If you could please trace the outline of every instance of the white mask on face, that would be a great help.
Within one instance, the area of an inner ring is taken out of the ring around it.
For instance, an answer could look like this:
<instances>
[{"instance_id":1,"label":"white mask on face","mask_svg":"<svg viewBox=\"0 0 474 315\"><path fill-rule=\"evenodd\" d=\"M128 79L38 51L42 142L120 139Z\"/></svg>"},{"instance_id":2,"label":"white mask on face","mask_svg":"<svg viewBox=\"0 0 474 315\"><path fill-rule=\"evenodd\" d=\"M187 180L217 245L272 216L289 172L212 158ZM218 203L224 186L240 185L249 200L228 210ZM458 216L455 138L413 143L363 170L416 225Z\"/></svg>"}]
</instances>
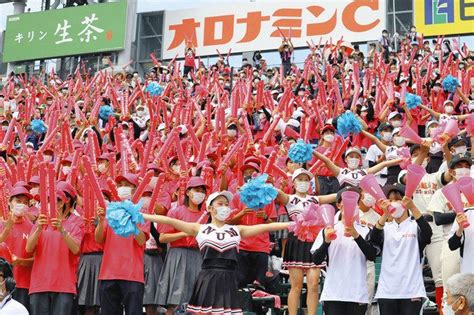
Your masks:
<instances>
[{"instance_id":1,"label":"white mask on face","mask_svg":"<svg viewBox=\"0 0 474 315\"><path fill-rule=\"evenodd\" d=\"M205 198L205 194L203 193L197 192L193 192L191 199L193 203L197 205L201 204L204 200Z\"/></svg>"},{"instance_id":2,"label":"white mask on face","mask_svg":"<svg viewBox=\"0 0 474 315\"><path fill-rule=\"evenodd\" d=\"M180 166L177 164L176 164L172 166L171 169L175 174L179 174L180 172Z\"/></svg>"},{"instance_id":3,"label":"white mask on face","mask_svg":"<svg viewBox=\"0 0 474 315\"><path fill-rule=\"evenodd\" d=\"M118 187L117 189L118 195L122 200L129 199L131 198L132 194L132 188L130 187Z\"/></svg>"},{"instance_id":4,"label":"white mask on face","mask_svg":"<svg viewBox=\"0 0 474 315\"><path fill-rule=\"evenodd\" d=\"M148 209L149 205L150 205L151 197L147 196L146 197L142 197L141 199L142 203L142 208L144 209Z\"/></svg>"},{"instance_id":5,"label":"white mask on face","mask_svg":"<svg viewBox=\"0 0 474 315\"><path fill-rule=\"evenodd\" d=\"M389 132L383 132L382 135L382 140L387 141L385 142L389 142L392 141L393 137L391 133Z\"/></svg>"},{"instance_id":6,"label":"white mask on face","mask_svg":"<svg viewBox=\"0 0 474 315\"><path fill-rule=\"evenodd\" d=\"M396 219L401 217L404 214L405 210L404 206L399 202L398 201L396 202L391 202L391 207L392 205L395 209L394 213L390 214L392 215L392 217L396 218Z\"/></svg>"},{"instance_id":7,"label":"white mask on face","mask_svg":"<svg viewBox=\"0 0 474 315\"><path fill-rule=\"evenodd\" d=\"M230 130L227 130L227 135L232 138L236 137L237 133L237 130L232 129L228 129Z\"/></svg>"},{"instance_id":8,"label":"white mask on face","mask_svg":"<svg viewBox=\"0 0 474 315\"><path fill-rule=\"evenodd\" d=\"M157 183L158 177L152 177L150 181L150 186L155 187Z\"/></svg>"},{"instance_id":9,"label":"white mask on face","mask_svg":"<svg viewBox=\"0 0 474 315\"><path fill-rule=\"evenodd\" d=\"M44 155L43 158L44 161L47 162L51 162L53 157L50 155Z\"/></svg>"},{"instance_id":10,"label":"white mask on face","mask_svg":"<svg viewBox=\"0 0 474 315\"><path fill-rule=\"evenodd\" d=\"M302 193L307 193L309 189L310 185L310 183L309 182L295 181L295 188L297 192Z\"/></svg>"},{"instance_id":11,"label":"white mask on face","mask_svg":"<svg viewBox=\"0 0 474 315\"><path fill-rule=\"evenodd\" d=\"M391 125L395 128L397 128L401 126L402 125L402 121L400 120L395 120L391 122Z\"/></svg>"},{"instance_id":12,"label":"white mask on face","mask_svg":"<svg viewBox=\"0 0 474 315\"><path fill-rule=\"evenodd\" d=\"M352 170L357 169L360 163L360 159L358 158L348 158L347 161L348 168Z\"/></svg>"},{"instance_id":13,"label":"white mask on face","mask_svg":"<svg viewBox=\"0 0 474 315\"><path fill-rule=\"evenodd\" d=\"M393 142L397 147L401 147L405 145L406 141L404 137L396 136L395 136L393 140Z\"/></svg>"},{"instance_id":14,"label":"white mask on face","mask_svg":"<svg viewBox=\"0 0 474 315\"><path fill-rule=\"evenodd\" d=\"M39 187L34 187L30 190L30 194L34 196L38 195L39 191Z\"/></svg>"},{"instance_id":15,"label":"white mask on face","mask_svg":"<svg viewBox=\"0 0 474 315\"><path fill-rule=\"evenodd\" d=\"M215 217L220 221L225 221L229 218L231 211L231 210L229 207L225 206L219 206L221 207L216 207L216 213Z\"/></svg>"},{"instance_id":16,"label":"white mask on face","mask_svg":"<svg viewBox=\"0 0 474 315\"><path fill-rule=\"evenodd\" d=\"M326 134L328 135L324 135L323 138L324 141L331 143L334 141L335 136L332 134Z\"/></svg>"},{"instance_id":17,"label":"white mask on face","mask_svg":"<svg viewBox=\"0 0 474 315\"><path fill-rule=\"evenodd\" d=\"M458 180L463 177L467 177L470 176L470 169L468 168L457 168L459 169L455 169L455 178Z\"/></svg>"},{"instance_id":18,"label":"white mask on face","mask_svg":"<svg viewBox=\"0 0 474 315\"><path fill-rule=\"evenodd\" d=\"M454 150L455 154L463 154L467 153L467 147L465 146L461 146L459 147L455 147Z\"/></svg>"},{"instance_id":19,"label":"white mask on face","mask_svg":"<svg viewBox=\"0 0 474 315\"><path fill-rule=\"evenodd\" d=\"M27 210L28 209L26 205L20 203L18 204L13 205L12 210L13 214L18 217L23 217Z\"/></svg>"},{"instance_id":20,"label":"white mask on face","mask_svg":"<svg viewBox=\"0 0 474 315\"><path fill-rule=\"evenodd\" d=\"M63 174L67 175L70 174L71 170L71 167L67 166L65 166L61 169L63 170Z\"/></svg>"},{"instance_id":21,"label":"white mask on face","mask_svg":"<svg viewBox=\"0 0 474 315\"><path fill-rule=\"evenodd\" d=\"M445 106L445 113L449 114L453 113L454 109L454 107L452 106Z\"/></svg>"},{"instance_id":22,"label":"white mask on face","mask_svg":"<svg viewBox=\"0 0 474 315\"><path fill-rule=\"evenodd\" d=\"M98 168L99 172L104 173L106 172L106 168L107 170L106 164L102 163L98 165Z\"/></svg>"},{"instance_id":23,"label":"white mask on face","mask_svg":"<svg viewBox=\"0 0 474 315\"><path fill-rule=\"evenodd\" d=\"M374 197L372 195L365 193L362 201L365 206L369 207L373 207L375 205L376 201Z\"/></svg>"}]
</instances>

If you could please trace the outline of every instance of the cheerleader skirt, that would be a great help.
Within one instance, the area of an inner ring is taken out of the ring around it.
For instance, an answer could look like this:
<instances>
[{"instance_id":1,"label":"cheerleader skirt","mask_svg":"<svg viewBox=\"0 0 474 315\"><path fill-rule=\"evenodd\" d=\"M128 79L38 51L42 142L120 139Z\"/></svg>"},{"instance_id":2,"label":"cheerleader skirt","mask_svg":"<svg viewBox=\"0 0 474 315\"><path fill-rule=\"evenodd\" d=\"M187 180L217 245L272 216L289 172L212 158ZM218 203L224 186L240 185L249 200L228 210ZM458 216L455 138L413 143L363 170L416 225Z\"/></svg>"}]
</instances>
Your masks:
<instances>
[{"instance_id":1,"label":"cheerleader skirt","mask_svg":"<svg viewBox=\"0 0 474 315\"><path fill-rule=\"evenodd\" d=\"M158 305L166 306L171 305L181 305L185 303L188 303L193 291L193 287L196 280L201 269L202 260L200 252L197 248L170 248L166 255L164 264L161 270L158 285Z\"/></svg>"},{"instance_id":2,"label":"cheerleader skirt","mask_svg":"<svg viewBox=\"0 0 474 315\"><path fill-rule=\"evenodd\" d=\"M240 302L238 295L238 289L235 270L217 269L203 269L199 274L194 287L192 296L186 309L187 312L192 313L201 313L214 315L221 314L243 314L242 310L240 307Z\"/></svg>"},{"instance_id":3,"label":"cheerleader skirt","mask_svg":"<svg viewBox=\"0 0 474 315\"><path fill-rule=\"evenodd\" d=\"M78 270L78 288L77 295L78 305L83 306L100 306L99 291L99 284L98 277L102 260L103 252L98 252L94 253L88 253L81 255Z\"/></svg>"},{"instance_id":4,"label":"cheerleader skirt","mask_svg":"<svg viewBox=\"0 0 474 315\"><path fill-rule=\"evenodd\" d=\"M313 262L312 255L310 252L313 242L304 242L298 239L293 233L289 233L284 255L283 262L283 267L287 269L290 268L300 268L304 269L315 268L319 268L323 266L317 265Z\"/></svg>"},{"instance_id":5,"label":"cheerleader skirt","mask_svg":"<svg viewBox=\"0 0 474 315\"><path fill-rule=\"evenodd\" d=\"M158 305L158 283L161 270L163 266L163 260L161 254L155 254L151 255L145 252L144 259L145 283L144 290L143 305Z\"/></svg>"}]
</instances>

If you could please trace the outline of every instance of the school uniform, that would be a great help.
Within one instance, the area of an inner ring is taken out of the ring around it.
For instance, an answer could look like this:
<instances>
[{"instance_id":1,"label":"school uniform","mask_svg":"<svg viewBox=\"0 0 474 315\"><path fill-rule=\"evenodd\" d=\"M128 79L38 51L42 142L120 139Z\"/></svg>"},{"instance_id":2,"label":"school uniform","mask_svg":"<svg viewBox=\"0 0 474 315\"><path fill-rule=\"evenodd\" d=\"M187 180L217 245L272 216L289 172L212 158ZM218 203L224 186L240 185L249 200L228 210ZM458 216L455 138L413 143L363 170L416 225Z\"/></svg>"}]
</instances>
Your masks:
<instances>
[{"instance_id":1,"label":"school uniform","mask_svg":"<svg viewBox=\"0 0 474 315\"><path fill-rule=\"evenodd\" d=\"M30 296L30 309L32 315L45 315L70 314L73 308L73 299L77 292L76 283L76 275L79 259L79 255L74 255L67 246L64 238L58 230L48 225L43 228L34 253L35 257L32 268L29 292ZM83 219L73 213L62 222L64 229L75 242L80 244L84 234L84 224ZM30 235L36 228L36 224L31 230Z\"/></svg>"},{"instance_id":2,"label":"school uniform","mask_svg":"<svg viewBox=\"0 0 474 315\"><path fill-rule=\"evenodd\" d=\"M145 245L144 265L145 275L145 284L143 300L143 305L158 305L158 282L161 270L163 266L163 258L159 247L154 237L150 237L147 241ZM151 223L156 229L157 223Z\"/></svg>"},{"instance_id":3,"label":"school uniform","mask_svg":"<svg viewBox=\"0 0 474 315\"><path fill-rule=\"evenodd\" d=\"M314 263L310 250L313 244L314 240L310 241L302 241L298 239L292 231L288 235L288 240L285 249L283 260L283 268L300 268L304 269L321 267ZM297 215L302 213L306 207L312 204L319 204L318 196L307 195L303 198L295 194L289 196L289 202L285 207L291 222L294 221Z\"/></svg>"},{"instance_id":4,"label":"school uniform","mask_svg":"<svg viewBox=\"0 0 474 315\"><path fill-rule=\"evenodd\" d=\"M430 226L422 216L416 221L409 217L399 224L395 221L385 223L385 227L381 230L375 228L370 231L369 236L369 242L380 249L382 253L382 258L381 271L375 298L378 302L381 315L403 314L410 315L419 315L423 301L426 297L426 293L423 280L422 267L422 254L425 247L430 241L432 233Z\"/></svg>"},{"instance_id":5,"label":"school uniform","mask_svg":"<svg viewBox=\"0 0 474 315\"><path fill-rule=\"evenodd\" d=\"M236 274L238 246L241 240L240 233L237 227L229 225L225 225L220 228L212 224L201 225L199 232L196 237L202 257L202 268L194 285L193 292L186 310L192 313L235 314L243 314L240 305L240 300L237 293L238 291Z\"/></svg>"},{"instance_id":6,"label":"school uniform","mask_svg":"<svg viewBox=\"0 0 474 315\"><path fill-rule=\"evenodd\" d=\"M363 177L367 175L366 171L362 169L358 169L352 170L348 168L342 168L339 173L337 177L337 179L342 189L343 188L349 186L358 186Z\"/></svg>"},{"instance_id":7,"label":"school uniform","mask_svg":"<svg viewBox=\"0 0 474 315\"><path fill-rule=\"evenodd\" d=\"M355 227L360 236L356 239L344 236L345 225L340 221L335 224L334 228L337 238L328 244L324 239L324 229L320 232L311 249L315 264L319 265L326 260L326 276L324 286L320 300L323 302L325 314L329 315L360 314L365 314L369 300L367 277L367 260L374 261L376 254L376 248L364 239L369 232L369 228L356 222Z\"/></svg>"}]
</instances>

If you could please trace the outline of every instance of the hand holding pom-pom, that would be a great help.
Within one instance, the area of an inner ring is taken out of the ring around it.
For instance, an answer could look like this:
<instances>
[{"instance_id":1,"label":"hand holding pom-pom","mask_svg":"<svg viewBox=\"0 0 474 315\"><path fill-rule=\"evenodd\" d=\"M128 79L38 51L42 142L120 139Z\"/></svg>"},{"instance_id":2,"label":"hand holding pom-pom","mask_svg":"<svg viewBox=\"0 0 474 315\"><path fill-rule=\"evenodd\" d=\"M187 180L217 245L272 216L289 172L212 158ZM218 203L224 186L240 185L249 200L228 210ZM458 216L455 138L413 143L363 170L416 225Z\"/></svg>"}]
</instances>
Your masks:
<instances>
[{"instance_id":1,"label":"hand holding pom-pom","mask_svg":"<svg viewBox=\"0 0 474 315\"><path fill-rule=\"evenodd\" d=\"M47 128L43 120L36 119L31 121L31 128L35 133L42 134L46 132L47 130Z\"/></svg>"},{"instance_id":2,"label":"hand holding pom-pom","mask_svg":"<svg viewBox=\"0 0 474 315\"><path fill-rule=\"evenodd\" d=\"M163 92L163 87L161 87L158 83L154 82L152 82L148 84L145 90L147 92L152 96L160 96Z\"/></svg>"},{"instance_id":3,"label":"hand holding pom-pom","mask_svg":"<svg viewBox=\"0 0 474 315\"><path fill-rule=\"evenodd\" d=\"M421 97L417 95L411 93L407 93L405 98L406 104L408 109L413 109L415 108L422 103Z\"/></svg>"},{"instance_id":4,"label":"hand holding pom-pom","mask_svg":"<svg viewBox=\"0 0 474 315\"><path fill-rule=\"evenodd\" d=\"M350 111L346 111L345 113L338 117L337 122L337 129L338 133L344 137L346 137L350 135L351 134L356 135L362 131L362 125L355 115L351 112Z\"/></svg>"},{"instance_id":5,"label":"hand holding pom-pom","mask_svg":"<svg viewBox=\"0 0 474 315\"><path fill-rule=\"evenodd\" d=\"M248 182L241 188L239 193L240 199L248 208L256 210L261 209L272 202L276 198L278 193L274 186L266 183L268 176L267 174L263 174L252 179Z\"/></svg>"},{"instance_id":6,"label":"hand holding pom-pom","mask_svg":"<svg viewBox=\"0 0 474 315\"><path fill-rule=\"evenodd\" d=\"M144 220L143 216L140 212L141 206L142 208L142 203L134 204L128 200L120 202L112 202L108 205L106 213L106 217L109 225L118 236L127 237L131 235L138 235L140 231L137 226L137 224L143 224Z\"/></svg>"}]
</instances>

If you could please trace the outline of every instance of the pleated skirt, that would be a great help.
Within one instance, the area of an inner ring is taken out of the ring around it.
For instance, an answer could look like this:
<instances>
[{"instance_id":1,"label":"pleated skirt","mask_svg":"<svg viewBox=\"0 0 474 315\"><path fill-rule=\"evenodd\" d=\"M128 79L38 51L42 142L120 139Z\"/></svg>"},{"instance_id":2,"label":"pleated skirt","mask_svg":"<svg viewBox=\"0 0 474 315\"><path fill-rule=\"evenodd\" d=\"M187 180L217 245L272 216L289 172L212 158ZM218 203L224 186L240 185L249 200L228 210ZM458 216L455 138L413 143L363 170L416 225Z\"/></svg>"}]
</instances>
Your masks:
<instances>
[{"instance_id":1,"label":"pleated skirt","mask_svg":"<svg viewBox=\"0 0 474 315\"><path fill-rule=\"evenodd\" d=\"M161 270L163 266L163 260L161 255L150 255L145 252L144 259L145 283L144 290L143 305L158 305L158 283Z\"/></svg>"},{"instance_id":2,"label":"pleated skirt","mask_svg":"<svg viewBox=\"0 0 474 315\"><path fill-rule=\"evenodd\" d=\"M83 306L100 306L99 289L99 283L98 278L101 264L102 260L102 253L89 253L81 255L78 270L78 291L77 293L78 305Z\"/></svg>"},{"instance_id":3,"label":"pleated skirt","mask_svg":"<svg viewBox=\"0 0 474 315\"><path fill-rule=\"evenodd\" d=\"M321 267L325 265L317 265L313 262L312 255L310 252L313 242L304 242L298 239L293 233L289 233L284 255L283 263L283 267L287 269L290 268L300 268L304 269Z\"/></svg>"},{"instance_id":4,"label":"pleated skirt","mask_svg":"<svg viewBox=\"0 0 474 315\"><path fill-rule=\"evenodd\" d=\"M238 289L235 270L215 269L203 269L199 274L194 287L192 296L187 307L186 311L191 313L220 314L243 314L239 304L240 304L237 291Z\"/></svg>"},{"instance_id":5,"label":"pleated skirt","mask_svg":"<svg viewBox=\"0 0 474 315\"><path fill-rule=\"evenodd\" d=\"M167 253L163 267L161 270L158 285L158 305L166 306L171 305L180 305L184 303L188 303L192 294L194 285L199 273L201 270L202 259L198 249L190 248L170 248Z\"/></svg>"}]
</instances>

